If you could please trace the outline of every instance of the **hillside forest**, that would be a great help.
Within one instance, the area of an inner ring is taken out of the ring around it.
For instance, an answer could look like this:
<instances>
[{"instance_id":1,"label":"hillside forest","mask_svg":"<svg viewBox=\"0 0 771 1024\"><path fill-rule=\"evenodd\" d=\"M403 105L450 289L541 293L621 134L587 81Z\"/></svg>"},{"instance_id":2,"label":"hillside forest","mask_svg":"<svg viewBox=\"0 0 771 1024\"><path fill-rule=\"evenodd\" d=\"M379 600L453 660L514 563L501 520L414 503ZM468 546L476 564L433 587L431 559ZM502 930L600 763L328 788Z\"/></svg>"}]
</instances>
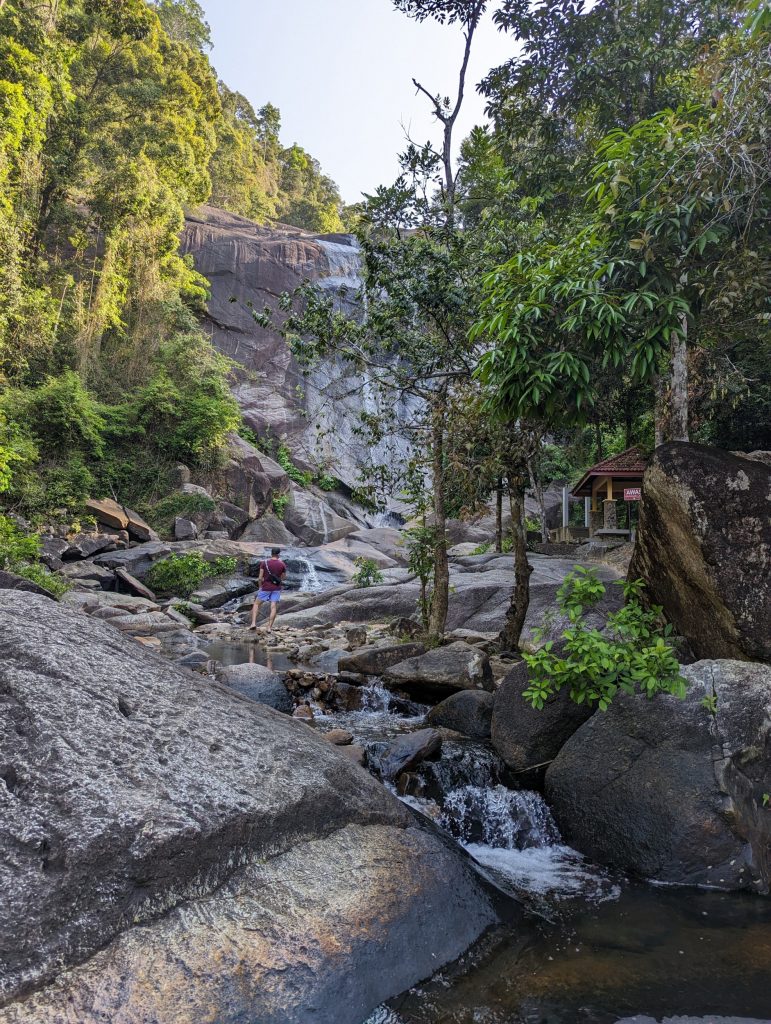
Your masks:
<instances>
[{"instance_id":1,"label":"hillside forest","mask_svg":"<svg viewBox=\"0 0 771 1024\"><path fill-rule=\"evenodd\" d=\"M245 430L229 385L231 368L199 327L209 285L177 247L185 212L207 202L264 224L284 223L316 233L354 231L362 247L366 316L352 317L310 286L283 301L283 314L254 312L288 339L301 365L332 357L348 361L385 394L414 399L411 421L362 422L373 441L392 430L410 439L413 455L407 466L364 466L361 494L375 505L390 493L409 499L413 511L412 566L424 582L427 631L441 636L447 606L446 518L470 516L489 500L512 505L513 536L499 539L526 565L523 497L626 447L687 438L732 450L770 449L769 404L769 10L762 0L565 0L535 5L523 0L393 0L406 17L455 25L464 52L455 83L414 83L436 118L435 139L406 139L399 179L345 209L336 187L301 145L282 146L279 110L263 97L258 107L219 80L208 56L212 39L197 0L5 0L0 3L0 486L4 508L34 530L52 518L77 520L88 496L114 496L148 514L171 492L171 467L211 468L221 458L229 433ZM490 13L517 55L476 83L466 78L479 20ZM453 131L466 94L476 86L485 96L489 120L459 141ZM527 599L514 593L509 641L516 641ZM334 465L317 468L334 485Z\"/></svg>"}]
</instances>

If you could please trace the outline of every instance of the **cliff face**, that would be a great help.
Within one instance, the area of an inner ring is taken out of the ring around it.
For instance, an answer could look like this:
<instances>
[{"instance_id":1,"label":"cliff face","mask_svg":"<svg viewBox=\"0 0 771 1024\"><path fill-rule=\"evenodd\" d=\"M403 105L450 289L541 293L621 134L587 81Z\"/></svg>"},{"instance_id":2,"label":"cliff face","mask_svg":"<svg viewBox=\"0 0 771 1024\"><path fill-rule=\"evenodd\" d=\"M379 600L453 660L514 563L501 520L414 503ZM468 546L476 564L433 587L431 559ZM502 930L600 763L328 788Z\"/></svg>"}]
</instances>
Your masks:
<instances>
[{"instance_id":1,"label":"cliff face","mask_svg":"<svg viewBox=\"0 0 771 1024\"><path fill-rule=\"evenodd\" d=\"M366 379L330 359L303 375L285 340L255 323L250 310L277 309L279 297L309 280L334 294L339 305L355 312L355 296L361 286L359 245L351 235L315 235L287 226L266 229L242 217L204 206L188 217L182 239L182 251L193 256L197 270L211 282L211 295L206 320L214 346L243 367L234 389L246 422L260 438L285 439L297 461L322 466L349 485L357 483L360 468L368 461L391 463L404 447L398 440L374 450L354 434L362 411L377 415L379 403Z\"/></svg>"}]
</instances>

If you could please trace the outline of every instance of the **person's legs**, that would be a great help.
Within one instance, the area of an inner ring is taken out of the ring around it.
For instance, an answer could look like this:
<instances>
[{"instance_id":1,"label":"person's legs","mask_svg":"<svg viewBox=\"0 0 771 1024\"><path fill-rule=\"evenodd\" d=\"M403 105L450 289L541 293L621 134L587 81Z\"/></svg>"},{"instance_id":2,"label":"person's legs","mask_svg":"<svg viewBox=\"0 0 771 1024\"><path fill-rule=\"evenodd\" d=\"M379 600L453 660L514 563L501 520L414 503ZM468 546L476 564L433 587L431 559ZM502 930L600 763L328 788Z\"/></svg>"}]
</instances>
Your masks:
<instances>
[{"instance_id":1,"label":"person's legs","mask_svg":"<svg viewBox=\"0 0 771 1024\"><path fill-rule=\"evenodd\" d=\"M256 624L262 602L262 600L259 596L255 598L252 608L251 615L250 629L256 628Z\"/></svg>"},{"instance_id":2,"label":"person's legs","mask_svg":"<svg viewBox=\"0 0 771 1024\"><path fill-rule=\"evenodd\" d=\"M271 631L277 616L279 603L279 593L275 591L275 594L271 596L269 621L268 626L268 631Z\"/></svg>"}]
</instances>

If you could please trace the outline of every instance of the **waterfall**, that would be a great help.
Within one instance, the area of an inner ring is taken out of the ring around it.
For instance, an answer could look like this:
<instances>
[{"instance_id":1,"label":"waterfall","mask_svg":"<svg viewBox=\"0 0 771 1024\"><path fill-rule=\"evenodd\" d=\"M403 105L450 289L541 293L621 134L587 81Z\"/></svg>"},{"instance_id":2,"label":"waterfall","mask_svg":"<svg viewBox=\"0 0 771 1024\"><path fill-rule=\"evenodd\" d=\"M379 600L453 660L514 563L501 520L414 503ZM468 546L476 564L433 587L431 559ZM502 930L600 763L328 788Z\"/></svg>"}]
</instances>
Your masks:
<instances>
[{"instance_id":1,"label":"waterfall","mask_svg":"<svg viewBox=\"0 0 771 1024\"><path fill-rule=\"evenodd\" d=\"M299 556L295 556L293 560L299 564L301 576L300 584L298 590L304 593L315 592L321 590L322 586L315 565L306 558Z\"/></svg>"}]
</instances>

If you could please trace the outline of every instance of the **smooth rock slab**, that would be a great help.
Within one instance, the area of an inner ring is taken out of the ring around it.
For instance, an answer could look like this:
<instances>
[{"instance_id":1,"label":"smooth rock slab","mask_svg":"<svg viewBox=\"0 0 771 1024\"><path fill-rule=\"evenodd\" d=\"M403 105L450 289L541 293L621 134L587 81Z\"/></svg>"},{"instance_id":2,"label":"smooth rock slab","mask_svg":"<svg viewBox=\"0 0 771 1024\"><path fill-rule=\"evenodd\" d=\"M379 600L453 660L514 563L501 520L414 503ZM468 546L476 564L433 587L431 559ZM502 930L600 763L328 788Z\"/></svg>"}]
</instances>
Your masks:
<instances>
[{"instance_id":1,"label":"smooth rock slab","mask_svg":"<svg viewBox=\"0 0 771 1024\"><path fill-rule=\"evenodd\" d=\"M416 657L425 653L426 649L424 644L416 642L411 643L371 645L358 648L355 652L341 657L338 663L338 671L345 672L363 673L369 675L380 675L389 668L410 658Z\"/></svg>"},{"instance_id":2,"label":"smooth rock slab","mask_svg":"<svg viewBox=\"0 0 771 1024\"><path fill-rule=\"evenodd\" d=\"M472 690L479 689L491 691L493 687L492 672L487 654L459 640L444 647L436 648L416 657L409 658L387 669L383 675L385 685L420 690L427 690L446 694L466 689Z\"/></svg>"},{"instance_id":3,"label":"smooth rock slab","mask_svg":"<svg viewBox=\"0 0 771 1024\"><path fill-rule=\"evenodd\" d=\"M462 880L449 901L444 880L456 878L455 853L418 827L349 825L324 839L306 842L264 864L251 864L216 895L175 910L157 923L132 930L48 990L9 1011L3 1024L138 1024L143 1021L170 1024L240 1024L245 1021L263 1024L359 1024L385 996L396 994L431 973L492 919L489 909L480 908L473 886ZM438 922L454 936L438 933Z\"/></svg>"},{"instance_id":4,"label":"smooth rock slab","mask_svg":"<svg viewBox=\"0 0 771 1024\"><path fill-rule=\"evenodd\" d=\"M161 660L104 623L35 595L0 591L0 761L4 783L0 787L0 998L3 1024L132 1024L161 1020L164 1024L316 1021L320 1024L358 1024L372 1007L453 959L495 919L486 892L462 854L421 824L376 781L310 728ZM23 997L58 976L55 986Z\"/></svg>"}]
</instances>

